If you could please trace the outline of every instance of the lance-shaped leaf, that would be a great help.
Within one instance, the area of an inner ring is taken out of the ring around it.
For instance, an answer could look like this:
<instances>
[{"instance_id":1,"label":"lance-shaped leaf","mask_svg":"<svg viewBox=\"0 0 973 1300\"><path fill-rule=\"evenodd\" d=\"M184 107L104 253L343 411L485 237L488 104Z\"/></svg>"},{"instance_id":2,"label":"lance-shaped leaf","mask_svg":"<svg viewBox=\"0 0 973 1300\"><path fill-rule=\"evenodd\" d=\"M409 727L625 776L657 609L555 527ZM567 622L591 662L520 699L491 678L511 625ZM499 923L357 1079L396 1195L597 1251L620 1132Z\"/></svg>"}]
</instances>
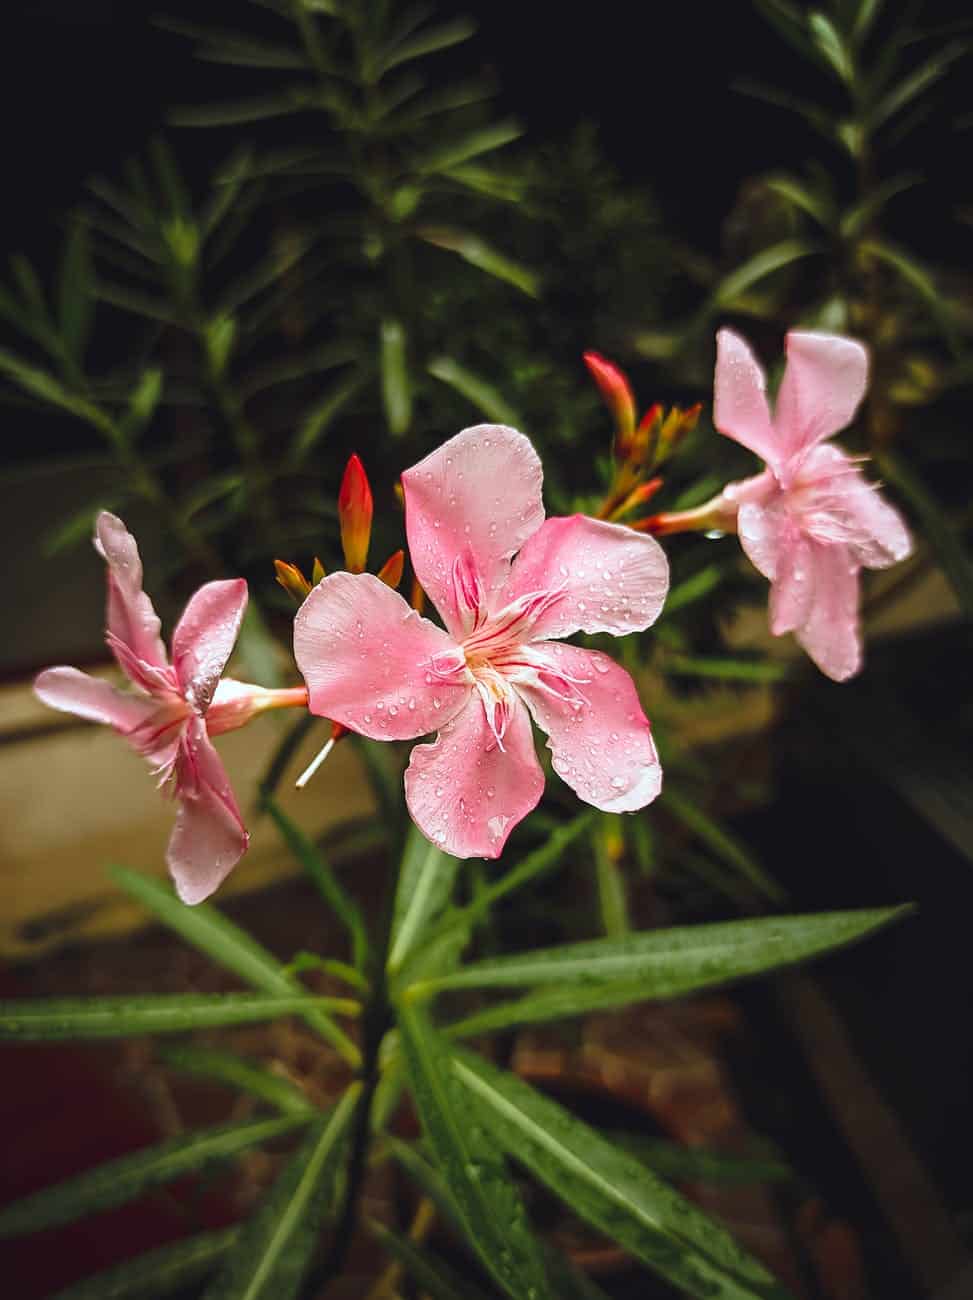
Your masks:
<instances>
[{"instance_id":1,"label":"lance-shaped leaf","mask_svg":"<svg viewBox=\"0 0 973 1300\"><path fill-rule=\"evenodd\" d=\"M765 897L779 903L787 896L780 885L768 874L743 842L730 831L702 810L697 802L686 797L675 788L666 790L666 809L689 830L712 852L729 866L733 871Z\"/></svg>"},{"instance_id":2,"label":"lance-shaped leaf","mask_svg":"<svg viewBox=\"0 0 973 1300\"><path fill-rule=\"evenodd\" d=\"M427 367L430 374L453 389L468 400L492 421L518 427L522 422L517 413L508 403L496 387L448 356L441 356L430 361Z\"/></svg>"},{"instance_id":3,"label":"lance-shaped leaf","mask_svg":"<svg viewBox=\"0 0 973 1300\"><path fill-rule=\"evenodd\" d=\"M51 1300L153 1300L183 1291L204 1279L227 1254L238 1237L238 1229L234 1227L192 1237L135 1257L58 1292Z\"/></svg>"},{"instance_id":4,"label":"lance-shaped leaf","mask_svg":"<svg viewBox=\"0 0 973 1300\"><path fill-rule=\"evenodd\" d=\"M157 1047L156 1054L169 1067L187 1074L219 1082L254 1096L267 1103L286 1115L308 1117L316 1112L314 1106L296 1085L261 1063L223 1049L208 1047L192 1043L178 1043Z\"/></svg>"},{"instance_id":5,"label":"lance-shaped leaf","mask_svg":"<svg viewBox=\"0 0 973 1300\"><path fill-rule=\"evenodd\" d=\"M382 400L390 433L397 435L406 432L411 421L412 405L412 392L407 360L407 343L405 329L399 320L386 319L381 322L379 345Z\"/></svg>"},{"instance_id":6,"label":"lance-shaped leaf","mask_svg":"<svg viewBox=\"0 0 973 1300\"><path fill-rule=\"evenodd\" d=\"M482 128L447 143L442 144L418 160L416 167L419 172L446 172L473 158L494 150L520 137L524 130L514 122L503 122L495 125Z\"/></svg>"},{"instance_id":7,"label":"lance-shaped leaf","mask_svg":"<svg viewBox=\"0 0 973 1300\"><path fill-rule=\"evenodd\" d=\"M66 239L61 265L58 287L58 317L61 335L70 354L78 360L82 356L90 334L92 313L90 242L86 225L81 220L75 220Z\"/></svg>"},{"instance_id":8,"label":"lance-shaped leaf","mask_svg":"<svg viewBox=\"0 0 973 1300\"><path fill-rule=\"evenodd\" d=\"M273 798L268 798L264 806L293 854L301 864L323 898L347 929L352 940L355 966L360 969L364 963L368 947L367 932L361 911L354 899L348 894L319 849L283 811Z\"/></svg>"},{"instance_id":9,"label":"lance-shaped leaf","mask_svg":"<svg viewBox=\"0 0 973 1300\"><path fill-rule=\"evenodd\" d=\"M279 1117L223 1126L185 1134L131 1155L107 1162L93 1169L6 1206L0 1213L0 1238L18 1236L72 1221L89 1214L130 1201L149 1188L172 1180L213 1161L227 1159L247 1149L285 1134L307 1122L306 1117Z\"/></svg>"},{"instance_id":10,"label":"lance-shaped leaf","mask_svg":"<svg viewBox=\"0 0 973 1300\"><path fill-rule=\"evenodd\" d=\"M373 1221L368 1225L384 1249L398 1261L406 1272L432 1300L486 1300L484 1293L470 1283L468 1279L460 1276L442 1260L403 1235L392 1231Z\"/></svg>"},{"instance_id":11,"label":"lance-shaped leaf","mask_svg":"<svg viewBox=\"0 0 973 1300\"><path fill-rule=\"evenodd\" d=\"M751 660L721 656L691 656L680 654L667 654L665 661L666 669L680 676L755 683L773 683L786 680L793 671L788 664L756 659Z\"/></svg>"},{"instance_id":12,"label":"lance-shaped leaf","mask_svg":"<svg viewBox=\"0 0 973 1300\"><path fill-rule=\"evenodd\" d=\"M319 402L315 403L306 413L295 433L287 458L289 467L295 469L299 467L331 426L340 413L363 389L373 373L371 365L358 365L352 372L341 377Z\"/></svg>"},{"instance_id":13,"label":"lance-shaped leaf","mask_svg":"<svg viewBox=\"0 0 973 1300\"><path fill-rule=\"evenodd\" d=\"M482 1059L463 1051L452 1060L452 1074L494 1142L534 1174L581 1217L617 1241L636 1257L684 1291L703 1300L786 1300L787 1293L758 1262L742 1251L725 1231L628 1154L613 1145L560 1106L515 1077L486 1064Z\"/></svg>"},{"instance_id":14,"label":"lance-shaped leaf","mask_svg":"<svg viewBox=\"0 0 973 1300\"><path fill-rule=\"evenodd\" d=\"M307 1019L321 1017L329 1008L345 1012L358 1008L358 1004L342 999L316 997L292 992L283 996L244 994L168 995L127 996L83 999L23 999L0 1002L0 1040L39 1041L82 1040L182 1032L260 1022L298 1013Z\"/></svg>"},{"instance_id":15,"label":"lance-shaped leaf","mask_svg":"<svg viewBox=\"0 0 973 1300\"><path fill-rule=\"evenodd\" d=\"M122 867L113 867L110 872L118 884L139 901L160 920L223 967L232 971L248 984L265 992L284 996L302 992L302 987L269 952L245 931L226 918L211 904L205 903L190 907L182 903L163 881L140 875ZM308 1006L304 1017L308 1024L335 1047L349 1062L357 1064L359 1057L358 1049L321 1007L314 1009Z\"/></svg>"},{"instance_id":16,"label":"lance-shaped leaf","mask_svg":"<svg viewBox=\"0 0 973 1300\"><path fill-rule=\"evenodd\" d=\"M425 983L423 992L444 989L583 984L593 990L596 986L641 985L644 1000L669 998L788 966L862 939L908 914L913 909L909 906L778 917L698 925L635 933L615 939L593 940L482 961Z\"/></svg>"},{"instance_id":17,"label":"lance-shaped leaf","mask_svg":"<svg viewBox=\"0 0 973 1300\"><path fill-rule=\"evenodd\" d=\"M451 1055L445 1041L437 1034L421 1009L413 1005L399 1008L398 1021L413 1093L423 1126L463 1220L467 1236L488 1271L511 1300L553 1300L536 1240L531 1234L518 1191L494 1142L481 1126L471 1125L464 1093L450 1076Z\"/></svg>"},{"instance_id":18,"label":"lance-shaped leaf","mask_svg":"<svg viewBox=\"0 0 973 1300\"><path fill-rule=\"evenodd\" d=\"M540 278L534 271L502 253L477 235L469 231L443 226L423 226L416 230L417 237L432 245L454 253L470 264L490 275L513 285L530 297L538 297L540 290Z\"/></svg>"},{"instance_id":19,"label":"lance-shaped leaf","mask_svg":"<svg viewBox=\"0 0 973 1300\"><path fill-rule=\"evenodd\" d=\"M318 1240L327 1209L332 1199L349 1131L361 1093L361 1084L353 1084L328 1116L316 1123L241 1233L238 1243L223 1269L204 1294L204 1300L294 1300Z\"/></svg>"},{"instance_id":20,"label":"lance-shaped leaf","mask_svg":"<svg viewBox=\"0 0 973 1300\"><path fill-rule=\"evenodd\" d=\"M439 913L449 900L461 860L443 852L428 840L413 825L409 832L399 874L394 906L388 969L393 972L400 969L406 957L421 939L430 921Z\"/></svg>"},{"instance_id":21,"label":"lance-shaped leaf","mask_svg":"<svg viewBox=\"0 0 973 1300\"><path fill-rule=\"evenodd\" d=\"M71 393L47 372L24 361L6 350L0 350L0 373L30 395L76 416L96 429L113 442L118 442L118 431L109 417L96 405Z\"/></svg>"}]
</instances>

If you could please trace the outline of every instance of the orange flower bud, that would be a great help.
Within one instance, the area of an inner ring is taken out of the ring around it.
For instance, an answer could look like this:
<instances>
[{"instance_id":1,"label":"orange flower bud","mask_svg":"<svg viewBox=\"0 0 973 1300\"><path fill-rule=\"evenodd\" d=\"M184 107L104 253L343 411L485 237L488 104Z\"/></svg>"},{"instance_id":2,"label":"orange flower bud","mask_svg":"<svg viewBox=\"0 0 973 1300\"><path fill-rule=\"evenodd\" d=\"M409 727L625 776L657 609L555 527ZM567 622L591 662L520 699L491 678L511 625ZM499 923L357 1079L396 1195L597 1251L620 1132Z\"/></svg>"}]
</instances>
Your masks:
<instances>
[{"instance_id":1,"label":"orange flower bud","mask_svg":"<svg viewBox=\"0 0 973 1300\"><path fill-rule=\"evenodd\" d=\"M583 354L583 358L615 420L616 430L626 454L628 445L635 428L635 401L626 377L619 368L596 352L588 351Z\"/></svg>"},{"instance_id":2,"label":"orange flower bud","mask_svg":"<svg viewBox=\"0 0 973 1300\"><path fill-rule=\"evenodd\" d=\"M358 456L353 453L347 464L338 496L338 509L341 537L347 571L353 573L361 573L366 565L373 513L373 499L366 473Z\"/></svg>"},{"instance_id":3,"label":"orange flower bud","mask_svg":"<svg viewBox=\"0 0 973 1300\"><path fill-rule=\"evenodd\" d=\"M411 607L421 614L425 606L425 593L417 578L414 578L412 585L410 597L410 603Z\"/></svg>"},{"instance_id":4,"label":"orange flower bud","mask_svg":"<svg viewBox=\"0 0 973 1300\"><path fill-rule=\"evenodd\" d=\"M663 479L658 476L635 487L614 510L612 510L608 518L613 521L620 519L625 515L648 502L660 489L663 485Z\"/></svg>"},{"instance_id":5,"label":"orange flower bud","mask_svg":"<svg viewBox=\"0 0 973 1300\"><path fill-rule=\"evenodd\" d=\"M311 590L311 585L298 567L282 560L273 560L276 573L276 580L300 605Z\"/></svg>"},{"instance_id":6,"label":"orange flower bud","mask_svg":"<svg viewBox=\"0 0 973 1300\"><path fill-rule=\"evenodd\" d=\"M380 580L393 589L397 589L402 579L404 567L404 551L400 549L393 553L378 572L377 576Z\"/></svg>"},{"instance_id":7,"label":"orange flower bud","mask_svg":"<svg viewBox=\"0 0 973 1300\"><path fill-rule=\"evenodd\" d=\"M312 586L316 586L326 575L324 567L319 558L315 555L312 572Z\"/></svg>"}]
</instances>

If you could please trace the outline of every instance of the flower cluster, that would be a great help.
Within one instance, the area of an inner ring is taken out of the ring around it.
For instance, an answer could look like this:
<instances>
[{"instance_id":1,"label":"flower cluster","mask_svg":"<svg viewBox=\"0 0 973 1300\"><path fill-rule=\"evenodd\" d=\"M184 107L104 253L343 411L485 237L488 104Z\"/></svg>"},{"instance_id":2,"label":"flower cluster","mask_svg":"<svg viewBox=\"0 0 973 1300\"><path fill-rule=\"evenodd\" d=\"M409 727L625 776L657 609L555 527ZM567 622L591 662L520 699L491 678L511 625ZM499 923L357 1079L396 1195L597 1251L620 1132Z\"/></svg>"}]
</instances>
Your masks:
<instances>
[{"instance_id":1,"label":"flower cluster","mask_svg":"<svg viewBox=\"0 0 973 1300\"><path fill-rule=\"evenodd\" d=\"M398 550L375 576L366 571L373 510L372 493L359 458L350 460L338 497L345 570L327 575L317 559L309 582L295 565L277 561L277 579L300 603L294 626L294 655L307 686L275 692L222 677L246 608L244 580L208 582L192 597L173 634L171 663L160 638L160 622L144 590L138 547L119 519L102 512L96 523L95 545L108 567L107 643L134 690L127 693L69 667L50 668L38 676L35 689L44 703L114 727L172 789L179 806L167 858L181 898L196 903L215 890L247 849L248 833L211 738L272 707L303 706L332 721L332 737L301 783L340 736L350 731L377 740L435 739L414 747L405 776L405 798L414 821L429 839L456 857L499 857L512 830L540 800L545 780L534 747L531 720L546 734L554 769L582 800L609 813L641 810L660 793L663 773L632 678L609 655L564 641L578 632L620 635L646 630L660 614L668 591L668 564L655 535L710 528L738 532L747 556L771 584L770 621L774 635L792 631L822 672L843 681L861 667L857 573L895 563L912 549L906 526L850 457L825 441L851 421L866 389L867 355L859 343L836 336L792 331L787 338L788 363L772 417L760 368L744 342L726 329L719 334L713 419L717 428L763 458L763 472L728 486L703 507L621 523L660 489L661 479L648 477L694 427L699 410L650 408L640 422L623 372L594 352L584 357L615 418L615 476L598 516L544 517L541 462L527 437L503 425L479 425L460 432L401 476L414 584L411 606L397 592L405 556ZM426 594L442 618L442 627L420 615Z\"/></svg>"}]
</instances>

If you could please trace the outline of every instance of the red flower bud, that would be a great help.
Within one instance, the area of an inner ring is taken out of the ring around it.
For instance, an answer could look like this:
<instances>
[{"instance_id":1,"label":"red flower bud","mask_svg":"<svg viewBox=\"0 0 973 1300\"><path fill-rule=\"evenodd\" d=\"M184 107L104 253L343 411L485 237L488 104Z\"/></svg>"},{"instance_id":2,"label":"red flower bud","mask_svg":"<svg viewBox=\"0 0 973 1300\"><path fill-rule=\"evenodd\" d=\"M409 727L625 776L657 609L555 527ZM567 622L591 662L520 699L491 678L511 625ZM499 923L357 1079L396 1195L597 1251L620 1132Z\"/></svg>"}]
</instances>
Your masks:
<instances>
[{"instance_id":1,"label":"red flower bud","mask_svg":"<svg viewBox=\"0 0 973 1300\"><path fill-rule=\"evenodd\" d=\"M402 579L404 567L404 551L400 549L393 553L378 572L377 577L392 589L397 589Z\"/></svg>"},{"instance_id":2,"label":"red flower bud","mask_svg":"<svg viewBox=\"0 0 973 1300\"><path fill-rule=\"evenodd\" d=\"M353 454L348 461L339 491L338 509L341 537L347 571L353 573L361 573L366 565L373 513L373 499L367 476L358 455Z\"/></svg>"},{"instance_id":3,"label":"red flower bud","mask_svg":"<svg viewBox=\"0 0 973 1300\"><path fill-rule=\"evenodd\" d=\"M633 395L625 375L619 368L596 352L588 351L583 354L583 358L615 420L616 430L623 443L627 443L635 428L635 404Z\"/></svg>"}]
</instances>

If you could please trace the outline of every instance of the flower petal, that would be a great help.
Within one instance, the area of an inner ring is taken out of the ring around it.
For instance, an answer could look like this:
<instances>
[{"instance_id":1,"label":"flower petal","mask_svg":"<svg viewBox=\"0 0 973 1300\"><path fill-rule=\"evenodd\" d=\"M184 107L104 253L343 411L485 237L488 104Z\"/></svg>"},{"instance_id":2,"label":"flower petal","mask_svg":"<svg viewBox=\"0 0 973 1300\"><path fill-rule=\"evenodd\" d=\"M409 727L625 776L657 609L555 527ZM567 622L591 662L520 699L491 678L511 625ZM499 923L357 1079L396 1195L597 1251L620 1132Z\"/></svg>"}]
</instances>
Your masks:
<instances>
[{"instance_id":1,"label":"flower petal","mask_svg":"<svg viewBox=\"0 0 973 1300\"><path fill-rule=\"evenodd\" d=\"M50 707L67 712L94 722L110 725L120 732L126 733L139 726L158 710L158 706L154 700L121 692L108 682L88 675L73 667L59 666L42 671L35 680L33 690L40 700Z\"/></svg>"},{"instance_id":2,"label":"flower petal","mask_svg":"<svg viewBox=\"0 0 973 1300\"><path fill-rule=\"evenodd\" d=\"M662 773L657 753L631 676L606 654L562 643L536 643L531 649L546 656L550 671L541 671L535 684L515 682L516 690L525 700L538 726L548 734L548 747L552 752L554 769L584 801L608 812L634 811L650 803L661 791Z\"/></svg>"},{"instance_id":3,"label":"flower petal","mask_svg":"<svg viewBox=\"0 0 973 1300\"><path fill-rule=\"evenodd\" d=\"M454 561L463 555L472 561L488 598L506 583L509 560L544 521L542 464L526 436L507 426L483 424L463 430L402 475L410 555L415 574L455 636L461 636L463 625L453 585Z\"/></svg>"},{"instance_id":4,"label":"flower petal","mask_svg":"<svg viewBox=\"0 0 973 1300\"><path fill-rule=\"evenodd\" d=\"M779 547L777 554L775 578L771 585L769 606L770 630L775 637L791 632L805 623L810 615L815 592L814 576L815 568L811 542L798 534Z\"/></svg>"},{"instance_id":5,"label":"flower petal","mask_svg":"<svg viewBox=\"0 0 973 1300\"><path fill-rule=\"evenodd\" d=\"M765 506L751 501L740 506L737 522L738 534L743 551L761 574L773 582L776 577L779 553L786 545L797 538L797 531L791 524L785 508L779 497Z\"/></svg>"},{"instance_id":6,"label":"flower petal","mask_svg":"<svg viewBox=\"0 0 973 1300\"><path fill-rule=\"evenodd\" d=\"M95 548L108 564L107 628L110 643L124 672L139 684L150 690L152 686L141 681L137 661L156 669L164 670L168 667L165 649L160 636L160 621L148 596L142 589L143 571L137 544L121 520L104 510L97 516L94 542ZM111 638L116 638L128 655L118 652Z\"/></svg>"},{"instance_id":7,"label":"flower petal","mask_svg":"<svg viewBox=\"0 0 973 1300\"><path fill-rule=\"evenodd\" d=\"M472 689L461 652L447 633L417 614L402 597L372 575L339 572L324 578L309 595L295 617L294 654L307 685L309 710L376 740L412 739L438 729L461 709Z\"/></svg>"},{"instance_id":8,"label":"flower petal","mask_svg":"<svg viewBox=\"0 0 973 1300\"><path fill-rule=\"evenodd\" d=\"M813 544L814 598L807 621L796 633L799 642L821 671L834 680L845 681L860 670L862 659L858 612L859 586L859 567L852 557L848 547Z\"/></svg>"},{"instance_id":9,"label":"flower petal","mask_svg":"<svg viewBox=\"0 0 973 1300\"><path fill-rule=\"evenodd\" d=\"M479 696L474 695L464 709L441 730L434 743L414 747L405 776L406 798L410 813L420 830L441 849L457 857L499 858L511 830L538 804L544 788L544 776L536 755L528 713L519 700L515 701L500 749L490 728Z\"/></svg>"},{"instance_id":10,"label":"flower petal","mask_svg":"<svg viewBox=\"0 0 973 1300\"><path fill-rule=\"evenodd\" d=\"M868 355L864 347L855 340L830 334L790 331L786 338L787 364L776 402L775 419L778 446L785 459L791 459L850 424L865 392L868 374Z\"/></svg>"},{"instance_id":11,"label":"flower petal","mask_svg":"<svg viewBox=\"0 0 973 1300\"><path fill-rule=\"evenodd\" d=\"M861 471L833 447L819 449L837 452L846 466L845 471L831 480L831 490L837 507L843 517L847 539L853 558L861 565L875 569L886 568L906 558L913 550L911 536L900 513L882 497L878 485L866 479Z\"/></svg>"},{"instance_id":12,"label":"flower petal","mask_svg":"<svg viewBox=\"0 0 973 1300\"><path fill-rule=\"evenodd\" d=\"M668 561L656 539L619 525L579 515L549 518L528 540L514 562L509 581L500 603L506 604L531 593L559 593L559 599L542 603L529 639L566 637L577 631L608 632L617 635L643 630L653 623L661 611L669 586Z\"/></svg>"},{"instance_id":13,"label":"flower petal","mask_svg":"<svg viewBox=\"0 0 973 1300\"><path fill-rule=\"evenodd\" d=\"M766 380L762 369L745 341L729 329L723 329L717 333L717 356L714 385L713 423L720 432L753 451L772 466L780 455L765 392Z\"/></svg>"},{"instance_id":14,"label":"flower petal","mask_svg":"<svg viewBox=\"0 0 973 1300\"><path fill-rule=\"evenodd\" d=\"M206 733L205 724L197 717L190 721L176 763L175 780L179 808L167 851L167 862L181 900L190 905L201 902L215 891L247 850L249 838L222 762Z\"/></svg>"},{"instance_id":15,"label":"flower petal","mask_svg":"<svg viewBox=\"0 0 973 1300\"><path fill-rule=\"evenodd\" d=\"M198 713L206 713L224 668L236 641L248 600L248 587L244 579L207 582L191 597L174 631L172 643L173 665L181 692Z\"/></svg>"}]
</instances>

